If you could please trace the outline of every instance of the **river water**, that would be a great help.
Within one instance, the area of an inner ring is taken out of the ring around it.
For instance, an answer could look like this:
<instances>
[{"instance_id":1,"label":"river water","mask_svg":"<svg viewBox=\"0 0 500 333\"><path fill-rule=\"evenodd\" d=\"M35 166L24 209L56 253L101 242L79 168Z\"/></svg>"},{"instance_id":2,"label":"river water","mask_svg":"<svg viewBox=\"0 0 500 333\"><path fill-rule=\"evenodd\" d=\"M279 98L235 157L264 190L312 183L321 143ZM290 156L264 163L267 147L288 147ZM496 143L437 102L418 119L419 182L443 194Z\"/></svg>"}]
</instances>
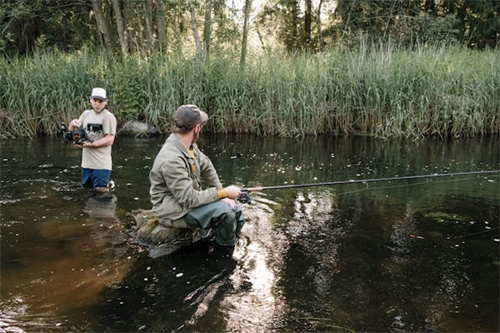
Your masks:
<instances>
[{"instance_id":1,"label":"river water","mask_svg":"<svg viewBox=\"0 0 500 333\"><path fill-rule=\"evenodd\" d=\"M152 258L133 236L134 221L130 214L133 210L150 208L148 173L165 137L150 139L117 138L113 150L115 192L100 197L79 188L81 152L55 138L42 138L1 141L1 275L0 332L242 332L314 332L335 331L400 332L417 331L440 332L499 332L499 276L500 178L498 173L490 174L263 191L252 195L253 203L243 207L247 220L233 255L219 254L209 242L203 241L166 256ZM268 186L414 175L500 169L500 139L494 137L445 141L430 139L420 141L382 140L366 137L346 137L324 136L296 139L231 135L215 136L205 133L199 144L217 168L223 183L245 186Z\"/></svg>"}]
</instances>

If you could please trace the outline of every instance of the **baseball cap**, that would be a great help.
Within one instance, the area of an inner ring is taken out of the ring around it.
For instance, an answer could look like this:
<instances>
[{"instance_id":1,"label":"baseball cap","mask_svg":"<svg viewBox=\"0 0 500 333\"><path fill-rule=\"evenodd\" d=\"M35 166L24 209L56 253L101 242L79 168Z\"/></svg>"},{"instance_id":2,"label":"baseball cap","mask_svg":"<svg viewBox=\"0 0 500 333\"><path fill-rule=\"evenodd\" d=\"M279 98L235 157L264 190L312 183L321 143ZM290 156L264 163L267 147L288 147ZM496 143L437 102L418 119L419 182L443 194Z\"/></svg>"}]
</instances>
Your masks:
<instances>
[{"instance_id":1,"label":"baseball cap","mask_svg":"<svg viewBox=\"0 0 500 333\"><path fill-rule=\"evenodd\" d=\"M92 91L91 98L94 98L99 99L103 101L107 99L106 94L106 90L102 88L94 88Z\"/></svg>"},{"instance_id":2,"label":"baseball cap","mask_svg":"<svg viewBox=\"0 0 500 333\"><path fill-rule=\"evenodd\" d=\"M178 108L174 116L174 120L175 126L174 131L180 133L185 133L189 131L197 125L205 123L208 119L208 115L203 111L202 111L195 105L188 104L190 105L183 105Z\"/></svg>"}]
</instances>

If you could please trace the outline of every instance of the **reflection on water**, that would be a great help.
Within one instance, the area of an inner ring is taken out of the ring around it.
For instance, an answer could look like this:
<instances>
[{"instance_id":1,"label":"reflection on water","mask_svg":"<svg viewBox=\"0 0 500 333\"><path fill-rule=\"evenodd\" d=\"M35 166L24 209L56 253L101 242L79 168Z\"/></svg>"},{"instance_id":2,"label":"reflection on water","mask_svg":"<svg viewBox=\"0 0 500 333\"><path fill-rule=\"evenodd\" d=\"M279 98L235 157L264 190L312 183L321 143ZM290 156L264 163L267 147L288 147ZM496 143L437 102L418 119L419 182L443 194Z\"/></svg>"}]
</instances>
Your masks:
<instances>
[{"instance_id":1,"label":"reflection on water","mask_svg":"<svg viewBox=\"0 0 500 333\"><path fill-rule=\"evenodd\" d=\"M149 208L149 168L164 139L118 139L113 150L115 193L95 194L79 189L79 152L55 139L42 138L31 141L1 142L1 273L0 330L24 332L129 332L200 331L229 332L308 331L499 331L499 305L500 179L499 174L267 191L253 195L253 205L243 207L247 220L234 253L229 256L205 240L167 256L153 259L131 238L132 220L129 214L132 210ZM499 139L494 137L445 142L429 140L419 142L385 141L361 137L342 138L328 137L294 139L206 135L199 144L212 159L224 183L237 183L243 186L292 184L490 169L500 169Z\"/></svg>"},{"instance_id":2,"label":"reflection on water","mask_svg":"<svg viewBox=\"0 0 500 333\"><path fill-rule=\"evenodd\" d=\"M116 195L110 192L106 193L97 193L93 196L88 199L83 210L91 218L116 218L117 199Z\"/></svg>"},{"instance_id":3,"label":"reflection on water","mask_svg":"<svg viewBox=\"0 0 500 333\"><path fill-rule=\"evenodd\" d=\"M237 268L229 278L235 292L225 294L221 302L221 312L225 320L224 326L226 332L269 332L275 323L283 318L285 305L278 284L282 257L286 248L283 240L273 234L271 220L275 213L267 205L256 202L252 207L245 207L245 217L252 223L247 223L242 231L242 241L237 248L234 257L239 264ZM273 252L268 246L274 244Z\"/></svg>"}]
</instances>

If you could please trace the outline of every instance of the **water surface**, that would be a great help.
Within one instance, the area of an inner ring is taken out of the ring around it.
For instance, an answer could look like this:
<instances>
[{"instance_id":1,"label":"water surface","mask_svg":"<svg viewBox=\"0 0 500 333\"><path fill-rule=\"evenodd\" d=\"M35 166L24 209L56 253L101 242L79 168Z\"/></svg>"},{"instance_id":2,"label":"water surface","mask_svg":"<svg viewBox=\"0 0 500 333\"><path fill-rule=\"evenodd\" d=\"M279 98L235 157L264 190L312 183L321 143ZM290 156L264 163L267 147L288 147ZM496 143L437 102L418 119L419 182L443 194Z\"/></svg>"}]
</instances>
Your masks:
<instances>
[{"instance_id":1,"label":"water surface","mask_svg":"<svg viewBox=\"0 0 500 333\"><path fill-rule=\"evenodd\" d=\"M232 257L214 250L210 242L201 242L165 257L153 258L132 238L133 222L130 211L150 208L148 173L165 137L145 140L118 138L113 150L115 193L98 196L79 189L81 152L54 138L1 141L1 272L0 329L33 332L188 332L379 331L482 332L499 331L499 258L500 180L498 174L480 175L264 191L253 195L253 204L244 206L247 222ZM233 183L243 186L265 186L469 171L500 169L500 146L498 137L443 141L431 139L421 141L381 140L371 138L322 136L297 139L204 135L199 146L212 159L225 185Z\"/></svg>"}]
</instances>

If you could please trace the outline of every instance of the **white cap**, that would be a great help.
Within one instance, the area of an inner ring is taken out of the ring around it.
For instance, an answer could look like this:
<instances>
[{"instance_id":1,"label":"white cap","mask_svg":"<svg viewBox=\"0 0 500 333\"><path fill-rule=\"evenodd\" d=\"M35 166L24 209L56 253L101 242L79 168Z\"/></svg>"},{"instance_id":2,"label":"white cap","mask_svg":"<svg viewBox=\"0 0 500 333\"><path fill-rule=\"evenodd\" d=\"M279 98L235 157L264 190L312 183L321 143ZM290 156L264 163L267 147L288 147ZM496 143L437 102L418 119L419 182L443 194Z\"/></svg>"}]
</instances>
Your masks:
<instances>
[{"instance_id":1,"label":"white cap","mask_svg":"<svg viewBox=\"0 0 500 333\"><path fill-rule=\"evenodd\" d=\"M103 100L103 101L107 99L106 94L106 90L102 88L94 88L92 91L91 98L95 98L98 99Z\"/></svg>"}]
</instances>

